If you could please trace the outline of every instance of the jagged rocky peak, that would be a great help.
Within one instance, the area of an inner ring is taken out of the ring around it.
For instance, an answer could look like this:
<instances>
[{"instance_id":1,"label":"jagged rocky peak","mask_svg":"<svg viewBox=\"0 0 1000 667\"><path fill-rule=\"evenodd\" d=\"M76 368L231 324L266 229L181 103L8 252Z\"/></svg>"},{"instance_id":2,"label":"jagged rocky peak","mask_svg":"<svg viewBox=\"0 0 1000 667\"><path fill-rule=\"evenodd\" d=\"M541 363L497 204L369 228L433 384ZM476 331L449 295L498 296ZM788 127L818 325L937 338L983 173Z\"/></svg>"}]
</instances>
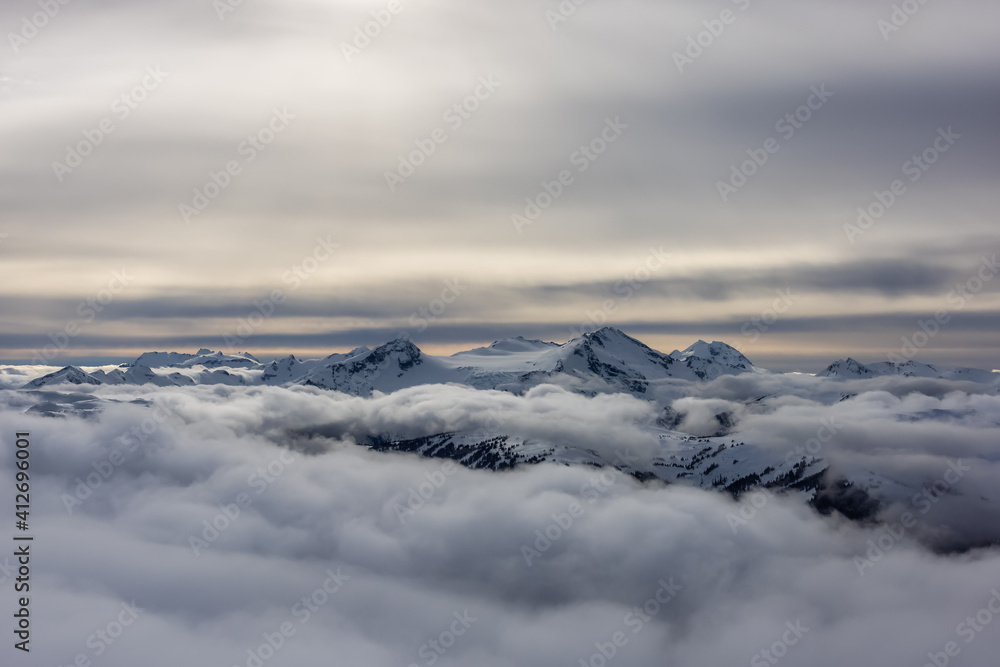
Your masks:
<instances>
[{"instance_id":1,"label":"jagged rocky peak","mask_svg":"<svg viewBox=\"0 0 1000 667\"><path fill-rule=\"evenodd\" d=\"M399 337L388 342L370 351L367 356L369 363L379 364L384 360L392 357L398 359L401 368L405 368L407 363L412 364L420 363L422 355L421 351L409 338L403 337Z\"/></svg>"},{"instance_id":2,"label":"jagged rocky peak","mask_svg":"<svg viewBox=\"0 0 1000 667\"><path fill-rule=\"evenodd\" d=\"M367 373L381 367L395 363L402 370L406 370L422 363L423 357L422 351L407 338L399 337L372 349L365 347L359 347L347 354L340 354L332 355L324 360L316 372L322 374L324 369L342 369L338 373L345 370L350 375Z\"/></svg>"},{"instance_id":3,"label":"jagged rocky peak","mask_svg":"<svg viewBox=\"0 0 1000 667\"><path fill-rule=\"evenodd\" d=\"M875 377L877 374L874 370L852 358L848 358L835 361L817 375L823 377L839 377L862 378Z\"/></svg>"},{"instance_id":4,"label":"jagged rocky peak","mask_svg":"<svg viewBox=\"0 0 1000 667\"><path fill-rule=\"evenodd\" d=\"M592 350L602 348L618 356L625 361L630 361L634 359L645 359L651 355L655 357L660 361L670 361L668 356L653 350L641 341L631 337L614 327L604 327L593 332L584 333L579 337L568 342L565 347L580 347Z\"/></svg>"},{"instance_id":5,"label":"jagged rocky peak","mask_svg":"<svg viewBox=\"0 0 1000 667\"><path fill-rule=\"evenodd\" d=\"M721 341L715 341L708 343L703 340L699 340L682 351L674 351L670 356L676 359L683 360L693 357L710 360L714 360L734 366L744 365L749 368L752 364L749 359L735 348Z\"/></svg>"},{"instance_id":6,"label":"jagged rocky peak","mask_svg":"<svg viewBox=\"0 0 1000 667\"><path fill-rule=\"evenodd\" d=\"M47 386L67 383L69 384L84 385L82 384L97 385L102 384L101 381L93 377L81 369L75 366L66 366L59 370L25 384L22 388L31 389L35 389Z\"/></svg>"},{"instance_id":7,"label":"jagged rocky peak","mask_svg":"<svg viewBox=\"0 0 1000 667\"><path fill-rule=\"evenodd\" d=\"M617 328L609 326L606 326L592 332L584 333L581 338L598 341L605 342L617 340L618 341L626 341L643 345L641 342L629 336Z\"/></svg>"},{"instance_id":8,"label":"jagged rocky peak","mask_svg":"<svg viewBox=\"0 0 1000 667\"><path fill-rule=\"evenodd\" d=\"M89 372L75 366L43 369L49 374L32 380L29 388L61 384L155 384L160 386L204 384L310 385L357 395L368 395L373 391L390 392L409 387L431 384L463 384L474 388L522 392L540 384L556 384L581 393L620 391L643 397L656 396L680 381L709 382L727 375L769 372L755 366L739 350L723 342L699 340L683 350L666 355L614 327L606 326L561 344L517 336L444 357L426 354L404 335L372 349L364 346L318 359L301 359L292 355L263 364L246 352L226 353L203 348L196 354L169 352L146 352L133 363ZM838 360L817 375L838 379L864 379L891 375L934 378L1000 386L1000 373L968 368L946 368L915 361L880 362L865 365L852 358Z\"/></svg>"}]
</instances>

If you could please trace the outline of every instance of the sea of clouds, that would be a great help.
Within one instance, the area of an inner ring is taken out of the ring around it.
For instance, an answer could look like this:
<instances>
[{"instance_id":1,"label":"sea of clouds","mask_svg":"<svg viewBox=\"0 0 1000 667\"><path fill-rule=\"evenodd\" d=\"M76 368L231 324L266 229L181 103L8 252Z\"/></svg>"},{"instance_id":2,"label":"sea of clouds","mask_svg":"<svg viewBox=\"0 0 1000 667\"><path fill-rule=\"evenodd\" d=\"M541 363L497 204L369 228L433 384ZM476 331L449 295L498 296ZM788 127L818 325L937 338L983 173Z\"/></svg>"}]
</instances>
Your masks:
<instances>
[{"instance_id":1,"label":"sea of clouds","mask_svg":"<svg viewBox=\"0 0 1000 667\"><path fill-rule=\"evenodd\" d=\"M4 664L123 666L476 666L827 665L994 665L1000 647L1000 399L995 388L904 378L839 383L803 376L743 376L705 384L674 404L694 433L723 408L738 418L737 438L772 448L777 460L815 435L823 419L838 426L820 454L839 474L877 474L888 494L877 517L865 525L811 510L800 494L768 496L736 527L730 519L745 505L720 492L636 480L612 469L544 464L500 472L467 470L444 460L371 451L363 445L372 434L411 437L453 430L488 428L540 439L570 441L608 455L653 456L657 446L647 427L658 414L654 404L623 395L581 396L547 385L521 396L456 386L426 386L363 399L302 387L85 388L72 393L0 390L3 489L14 476L13 433L30 432L32 457L32 650L29 657L4 644ZM3 598L14 597L10 557L0 556ZM930 487L944 480L930 503L898 490Z\"/></svg>"}]
</instances>

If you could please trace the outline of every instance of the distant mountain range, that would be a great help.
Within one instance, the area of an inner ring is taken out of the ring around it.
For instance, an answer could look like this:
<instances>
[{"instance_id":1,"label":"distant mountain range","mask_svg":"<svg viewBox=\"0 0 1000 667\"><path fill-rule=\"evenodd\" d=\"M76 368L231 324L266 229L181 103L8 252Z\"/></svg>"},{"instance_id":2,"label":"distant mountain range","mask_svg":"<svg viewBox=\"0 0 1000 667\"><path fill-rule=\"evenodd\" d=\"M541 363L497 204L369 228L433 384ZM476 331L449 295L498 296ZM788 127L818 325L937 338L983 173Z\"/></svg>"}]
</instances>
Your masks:
<instances>
[{"instance_id":1,"label":"distant mountain range","mask_svg":"<svg viewBox=\"0 0 1000 667\"><path fill-rule=\"evenodd\" d=\"M883 499L906 498L919 491L866 468L832 475L827 459L800 452L783 455L761 442L743 440L737 415L724 403L693 429L683 408L674 409L675 399L699 392L698 385L727 376L756 375L764 382L783 376L757 367L739 351L726 343L698 341L684 350L664 354L609 326L561 344L515 337L444 357L427 355L409 340L397 339L371 349L364 347L319 359L299 359L293 355L264 364L249 353L227 354L202 348L197 353L147 352L132 362L88 372L72 365L32 380L23 386L39 401L26 412L57 418L73 415L90 417L120 398L50 389L60 385L125 385L167 387L207 385L311 387L365 397L423 385L447 384L524 394L537 385L553 384L578 394L624 393L656 403L657 420L639 426L663 454L639 459L612 459L565 437L531 435L512 426L454 432L433 432L419 437L393 432L354 434L359 444L381 451L407 452L428 457L453 459L466 467L499 470L546 462L609 468L642 479L717 489L737 497L749 491L801 492L821 512L836 510L856 520L871 516ZM930 378L988 384L1000 392L1000 373L966 368L949 369L916 362L863 364L851 358L836 361L816 376L832 383L829 401L847 400L856 394L838 389L841 382L891 376ZM764 412L766 395L740 401L749 413ZM323 428L293 426L297 435L324 435Z\"/></svg>"},{"instance_id":2,"label":"distant mountain range","mask_svg":"<svg viewBox=\"0 0 1000 667\"><path fill-rule=\"evenodd\" d=\"M663 354L614 328L607 327L560 344L516 337L445 357L426 355L408 339L400 338L374 348L360 347L347 353L306 360L291 356L264 364L248 353L230 355L204 348L193 354L173 352L148 352L111 370L89 372L72 365L28 382L23 388L36 389L60 384L184 386L202 384L245 385L305 385L367 397L375 391L387 393L416 385L454 383L481 389L494 389L521 393L539 384L557 384L581 393L622 392L645 398L656 384L672 380L711 381L723 376L747 373L766 373L728 343L698 341L684 350ZM816 375L849 380L897 375L990 383L1000 380L1000 374L984 370L963 368L950 369L911 361L900 364L882 362L866 365L849 358L835 362Z\"/></svg>"},{"instance_id":3,"label":"distant mountain range","mask_svg":"<svg viewBox=\"0 0 1000 667\"><path fill-rule=\"evenodd\" d=\"M851 358L834 362L816 376L851 379L860 379L899 375L897 376L930 378L983 383L990 383L1000 379L1000 373L985 370L969 368L946 368L911 360L900 363L887 361L868 364L863 364Z\"/></svg>"}]
</instances>

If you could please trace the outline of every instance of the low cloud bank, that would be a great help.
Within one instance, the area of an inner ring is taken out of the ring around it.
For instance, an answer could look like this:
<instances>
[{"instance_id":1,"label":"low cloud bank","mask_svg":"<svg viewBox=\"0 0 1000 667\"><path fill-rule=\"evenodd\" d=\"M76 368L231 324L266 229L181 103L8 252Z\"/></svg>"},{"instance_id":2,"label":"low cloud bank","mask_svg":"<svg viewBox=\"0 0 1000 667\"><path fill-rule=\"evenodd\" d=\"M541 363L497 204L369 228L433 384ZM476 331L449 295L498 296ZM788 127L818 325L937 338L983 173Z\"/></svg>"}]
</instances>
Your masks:
<instances>
[{"instance_id":1,"label":"low cloud bank","mask_svg":"<svg viewBox=\"0 0 1000 667\"><path fill-rule=\"evenodd\" d=\"M438 385L363 399L304 389L208 387L164 390L107 387L92 391L102 408L52 417L28 410L42 398L21 392L0 392L0 429L31 432L34 477L32 500L37 554L33 572L35 636L31 664L67 665L80 654L100 665L295 665L361 664L378 666L445 665L517 665L782 664L824 667L849 663L920 667L951 648L953 664L990 665L1000 648L994 617L1000 610L1000 549L980 547L945 556L925 546L995 541L998 521L1000 397L951 391L932 396L877 389L835 403L778 393L741 413L737 437L785 453L811 440L825 419L838 426L820 452L838 472L874 471L890 498L876 523L862 527L836 515L821 517L796 495L746 496L737 502L720 493L637 481L610 469L546 464L497 473L462 469L447 461L373 452L355 443L370 433L413 437L447 430L501 427L539 438L559 436L610 455L624 447L649 456L657 445L645 427L657 416L650 404L625 396L584 397L542 386L523 397ZM931 504L892 494L900 487L948 482ZM1 475L13 476L11 443L5 441ZM901 529L901 513L909 511L917 521ZM0 586L13 594L9 575Z\"/></svg>"}]
</instances>

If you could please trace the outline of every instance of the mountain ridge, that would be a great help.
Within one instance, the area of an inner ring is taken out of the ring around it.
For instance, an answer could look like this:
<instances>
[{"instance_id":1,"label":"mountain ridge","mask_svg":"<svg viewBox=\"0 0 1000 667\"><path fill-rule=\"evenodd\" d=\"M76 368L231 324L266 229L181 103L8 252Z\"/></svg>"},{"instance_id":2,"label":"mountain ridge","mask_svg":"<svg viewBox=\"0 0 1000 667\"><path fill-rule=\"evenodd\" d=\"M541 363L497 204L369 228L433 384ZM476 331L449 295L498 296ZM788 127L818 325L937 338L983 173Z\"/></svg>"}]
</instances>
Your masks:
<instances>
[{"instance_id":1,"label":"mountain ridge","mask_svg":"<svg viewBox=\"0 0 1000 667\"><path fill-rule=\"evenodd\" d=\"M203 384L291 386L302 385L367 397L376 391L386 393L421 384L461 384L480 389L493 389L521 393L539 384L561 384L581 393L623 392L647 398L651 388L672 381L708 382L726 375L773 373L757 366L734 347L720 341L698 340L687 348L665 354L613 327L603 327L560 344L517 336L447 356L428 355L406 337L400 337L373 348L362 346L346 353L336 353L318 359L301 359L293 355L264 364L248 352L228 354L203 348L192 354L180 352L148 352L111 370L86 371L71 364L23 384L25 390L63 384L185 386ZM892 376L917 377L990 383L1000 380L1000 373L972 368L948 368L913 361L862 363L850 357L837 360L815 375L843 381Z\"/></svg>"}]
</instances>

